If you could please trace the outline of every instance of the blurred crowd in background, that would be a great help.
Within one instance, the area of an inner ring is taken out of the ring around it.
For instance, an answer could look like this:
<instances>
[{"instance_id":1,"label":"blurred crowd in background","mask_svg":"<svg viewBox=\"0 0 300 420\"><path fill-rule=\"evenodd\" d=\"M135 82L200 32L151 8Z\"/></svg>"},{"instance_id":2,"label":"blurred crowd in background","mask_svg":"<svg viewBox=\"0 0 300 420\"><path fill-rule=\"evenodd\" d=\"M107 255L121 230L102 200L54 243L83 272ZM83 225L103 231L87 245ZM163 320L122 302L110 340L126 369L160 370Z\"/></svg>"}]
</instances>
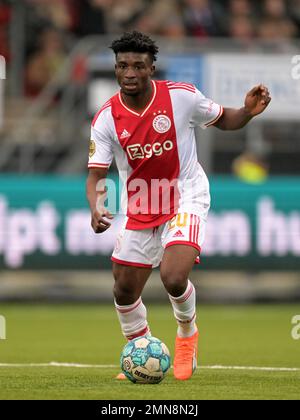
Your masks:
<instances>
[{"instance_id":1,"label":"blurred crowd in background","mask_svg":"<svg viewBox=\"0 0 300 420\"><path fill-rule=\"evenodd\" d=\"M21 0L26 6L26 76L27 84L32 91L37 90L44 85L59 65L75 41L82 37L97 34L118 34L124 31L135 29L155 35L176 38L188 36L203 39L210 37L228 37L246 42L250 42L255 39L260 39L265 41L277 39L292 39L300 36L300 0ZM0 0L0 54L5 57L8 64L12 60L10 49L10 24L12 17L13 0Z\"/></svg>"}]
</instances>

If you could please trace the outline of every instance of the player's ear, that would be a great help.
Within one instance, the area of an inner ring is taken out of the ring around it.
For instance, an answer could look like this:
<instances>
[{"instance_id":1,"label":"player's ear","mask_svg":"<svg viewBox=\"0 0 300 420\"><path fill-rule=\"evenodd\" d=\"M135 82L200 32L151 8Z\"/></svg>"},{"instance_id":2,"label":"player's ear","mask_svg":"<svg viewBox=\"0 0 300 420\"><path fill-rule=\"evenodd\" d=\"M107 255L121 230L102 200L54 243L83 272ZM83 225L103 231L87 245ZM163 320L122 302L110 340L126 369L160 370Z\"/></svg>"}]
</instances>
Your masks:
<instances>
[{"instance_id":1,"label":"player's ear","mask_svg":"<svg viewBox=\"0 0 300 420\"><path fill-rule=\"evenodd\" d=\"M152 65L151 68L151 75L152 77L155 73L156 69L155 65Z\"/></svg>"},{"instance_id":2,"label":"player's ear","mask_svg":"<svg viewBox=\"0 0 300 420\"><path fill-rule=\"evenodd\" d=\"M117 62L114 67L115 73L115 77L118 78L118 70L117 72L118 69Z\"/></svg>"}]
</instances>

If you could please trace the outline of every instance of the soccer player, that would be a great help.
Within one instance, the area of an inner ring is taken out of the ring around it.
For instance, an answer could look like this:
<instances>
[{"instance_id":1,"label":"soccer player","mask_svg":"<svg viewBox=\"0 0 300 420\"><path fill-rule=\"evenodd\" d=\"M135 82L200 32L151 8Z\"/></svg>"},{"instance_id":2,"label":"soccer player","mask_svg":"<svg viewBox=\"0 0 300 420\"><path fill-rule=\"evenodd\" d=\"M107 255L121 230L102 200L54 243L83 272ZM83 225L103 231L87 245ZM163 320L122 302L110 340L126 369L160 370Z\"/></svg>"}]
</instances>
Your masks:
<instances>
[{"instance_id":1,"label":"soccer player","mask_svg":"<svg viewBox=\"0 0 300 420\"><path fill-rule=\"evenodd\" d=\"M206 97L192 84L153 80L158 49L154 41L142 33L133 31L114 41L111 46L116 56L115 73L121 91L107 101L96 115L92 123L87 185L87 196L91 209L93 230L97 233L105 232L111 226L110 219L114 218L104 206L105 196L105 179L114 156L124 187L122 202L125 219L112 256L113 265L115 306L124 336L129 340L150 333L146 309L142 301L141 294L153 268L160 266L161 279L168 294L178 326L175 348L174 369L175 379L186 380L191 377L197 364L198 330L196 324L196 298L195 289L188 276L199 257L205 234L205 226L210 205L209 185L206 175L198 162L194 129L199 126L205 129L213 125L222 130L235 130L244 127L251 119L265 110L271 101L268 89L262 85L255 86L247 95L242 109L224 108Z\"/></svg>"}]
</instances>

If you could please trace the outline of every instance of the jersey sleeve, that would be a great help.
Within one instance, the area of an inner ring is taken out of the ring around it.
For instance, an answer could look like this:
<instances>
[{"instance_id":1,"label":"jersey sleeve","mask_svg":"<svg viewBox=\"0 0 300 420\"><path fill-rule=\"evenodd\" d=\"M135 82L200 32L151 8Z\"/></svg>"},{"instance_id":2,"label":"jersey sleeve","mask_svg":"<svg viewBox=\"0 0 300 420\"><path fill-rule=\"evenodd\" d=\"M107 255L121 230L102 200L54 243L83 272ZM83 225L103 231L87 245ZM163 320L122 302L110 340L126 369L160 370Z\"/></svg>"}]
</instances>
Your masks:
<instances>
[{"instance_id":1,"label":"jersey sleeve","mask_svg":"<svg viewBox=\"0 0 300 420\"><path fill-rule=\"evenodd\" d=\"M109 168L113 160L113 152L112 148L113 138L113 133L109 123L108 115L107 115L109 111L100 114L92 125L91 128L91 137L90 142L89 155L88 168Z\"/></svg>"},{"instance_id":2,"label":"jersey sleeve","mask_svg":"<svg viewBox=\"0 0 300 420\"><path fill-rule=\"evenodd\" d=\"M202 129L206 129L214 124L220 119L223 114L224 110L222 106L216 103L210 99L205 97L200 91L196 89L196 99L193 112L192 119L192 123L195 127L199 125Z\"/></svg>"}]
</instances>

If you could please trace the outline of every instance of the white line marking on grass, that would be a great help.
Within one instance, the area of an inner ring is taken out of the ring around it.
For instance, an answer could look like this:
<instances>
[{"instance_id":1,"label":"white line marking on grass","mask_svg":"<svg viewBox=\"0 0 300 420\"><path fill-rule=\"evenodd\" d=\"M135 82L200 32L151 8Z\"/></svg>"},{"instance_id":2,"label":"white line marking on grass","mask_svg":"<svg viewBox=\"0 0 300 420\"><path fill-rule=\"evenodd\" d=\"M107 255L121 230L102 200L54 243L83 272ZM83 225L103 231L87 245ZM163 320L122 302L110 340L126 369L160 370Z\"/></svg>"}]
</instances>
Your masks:
<instances>
[{"instance_id":1,"label":"white line marking on grass","mask_svg":"<svg viewBox=\"0 0 300 420\"><path fill-rule=\"evenodd\" d=\"M66 363L51 362L49 363L30 363L26 364L0 363L0 368L3 367L54 367L73 368L91 368L102 369L117 368L120 366L116 365L92 365L86 364Z\"/></svg>"},{"instance_id":2,"label":"white line marking on grass","mask_svg":"<svg viewBox=\"0 0 300 420\"><path fill-rule=\"evenodd\" d=\"M30 363L26 364L8 363L0 363L0 367L12 368L41 367L48 367L71 368L76 368L99 369L120 369L119 365L101 365L68 363L49 362L51 363ZM277 372L300 372L300 368L269 367L259 367L227 366L217 365L215 366L198 366L197 370L227 370L254 371Z\"/></svg>"},{"instance_id":3,"label":"white line marking on grass","mask_svg":"<svg viewBox=\"0 0 300 420\"><path fill-rule=\"evenodd\" d=\"M300 372L300 368L294 368L266 367L252 367L232 366L201 366L196 369L203 370L235 370L256 371L262 371L269 372L267 371L274 372Z\"/></svg>"}]
</instances>

